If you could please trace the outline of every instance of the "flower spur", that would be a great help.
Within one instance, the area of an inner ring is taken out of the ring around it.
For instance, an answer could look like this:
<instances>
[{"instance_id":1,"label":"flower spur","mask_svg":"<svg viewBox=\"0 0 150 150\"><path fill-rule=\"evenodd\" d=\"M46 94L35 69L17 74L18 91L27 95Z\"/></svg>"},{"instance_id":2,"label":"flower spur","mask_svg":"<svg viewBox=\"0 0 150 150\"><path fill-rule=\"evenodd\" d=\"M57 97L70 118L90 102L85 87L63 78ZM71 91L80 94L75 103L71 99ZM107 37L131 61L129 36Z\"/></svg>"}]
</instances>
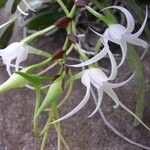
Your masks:
<instances>
[{"instance_id":1,"label":"flower spur","mask_svg":"<svg viewBox=\"0 0 150 150\"><path fill-rule=\"evenodd\" d=\"M122 57L121 61L118 66L119 67L124 63L127 53L127 43L129 43L146 48L148 45L149 44L145 41L139 38L139 37L143 31L146 24L146 23L148 16L148 10L146 6L146 13L145 18L142 25L138 31L136 33L132 34L133 29L134 31L135 24L134 19L132 15L128 10L123 7L119 6L110 6L112 7L108 7L102 10L103 11L108 9L113 8L117 9L121 11L125 14L127 21L127 26L126 28L123 26L119 24L113 24L108 27L103 34L99 34L99 33L93 30L92 31L97 34L97 35L101 37L105 44L103 49L96 55L92 58L84 62L79 64L71 65L69 66L76 67L81 67L92 64L93 63L101 59L107 54L105 46L106 45L108 44L108 40L109 41L116 43L116 44L120 45L122 53Z\"/></svg>"}]
</instances>

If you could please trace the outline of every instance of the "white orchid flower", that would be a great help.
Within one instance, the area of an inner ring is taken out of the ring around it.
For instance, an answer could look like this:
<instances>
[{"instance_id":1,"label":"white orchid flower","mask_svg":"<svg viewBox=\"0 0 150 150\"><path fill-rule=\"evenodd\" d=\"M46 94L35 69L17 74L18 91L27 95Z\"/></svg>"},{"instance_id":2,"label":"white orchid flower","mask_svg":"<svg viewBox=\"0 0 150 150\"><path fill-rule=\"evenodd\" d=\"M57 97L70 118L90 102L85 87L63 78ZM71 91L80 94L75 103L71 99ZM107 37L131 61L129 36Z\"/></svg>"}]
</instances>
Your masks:
<instances>
[{"instance_id":1,"label":"white orchid flower","mask_svg":"<svg viewBox=\"0 0 150 150\"><path fill-rule=\"evenodd\" d=\"M105 46L108 45L108 41L114 42L115 43L119 45L120 45L122 53L122 58L120 64L119 63L118 68L124 63L127 53L127 43L129 43L146 48L148 45L149 44L145 41L139 38L139 37L143 31L146 24L146 23L148 16L148 10L146 6L146 13L144 21L142 25L139 30L135 33L132 34L133 29L134 31L135 24L134 19L132 15L128 10L123 7L119 6L110 6L112 7L108 7L102 10L103 11L107 9L113 8L117 9L121 11L125 14L127 21L127 26L126 28L123 26L119 24L115 24L111 25L107 28L103 34L100 34L93 30L92 31L101 37L103 41L104 47L99 53L92 58L87 61L84 62L79 64L71 65L69 66L77 67L81 67L92 64L93 63L101 59L107 54L108 50L106 52L106 50ZM108 49L108 46L107 47Z\"/></svg>"},{"instance_id":2,"label":"white orchid flower","mask_svg":"<svg viewBox=\"0 0 150 150\"><path fill-rule=\"evenodd\" d=\"M30 46L24 45L20 44L22 43L16 42L14 43L13 43L8 46L4 49L0 50L0 55L2 58L3 62L6 66L6 69L9 75L11 76L11 71L10 67L14 65L10 63L12 62L12 61L16 59L15 66L14 64L15 68L15 71L18 71L19 67L19 64L23 61L27 59L28 53L28 47Z\"/></svg>"},{"instance_id":3,"label":"white orchid flower","mask_svg":"<svg viewBox=\"0 0 150 150\"><path fill-rule=\"evenodd\" d=\"M56 123L56 122L64 120L70 117L76 113L86 105L89 100L90 96L91 86L92 85L97 89L98 97L98 102L97 102L95 110L87 117L89 117L93 116L99 109L101 105L104 91L108 96L112 97L111 98L115 103L114 108L117 108L119 105L120 104L118 96L116 94L113 89L117 88L122 86L128 82L133 78L134 74L128 79L126 81L119 83L109 83L109 77L107 77L105 73L100 69L96 68L91 68L84 71L82 75L81 80L82 84L86 87L86 93L84 97L81 101L78 106L77 106L71 111L67 114L61 118L51 123Z\"/></svg>"}]
</instances>

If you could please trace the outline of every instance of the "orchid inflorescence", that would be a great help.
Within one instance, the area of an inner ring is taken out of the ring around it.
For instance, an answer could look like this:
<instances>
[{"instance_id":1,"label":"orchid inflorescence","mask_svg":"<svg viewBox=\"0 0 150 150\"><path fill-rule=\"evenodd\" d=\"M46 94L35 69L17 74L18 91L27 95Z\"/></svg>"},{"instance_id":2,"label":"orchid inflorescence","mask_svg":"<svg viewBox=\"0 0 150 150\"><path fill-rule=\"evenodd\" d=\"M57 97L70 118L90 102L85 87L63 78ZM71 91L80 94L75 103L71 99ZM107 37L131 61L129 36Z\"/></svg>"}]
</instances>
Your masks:
<instances>
[{"instance_id":1,"label":"orchid inflorescence","mask_svg":"<svg viewBox=\"0 0 150 150\"><path fill-rule=\"evenodd\" d=\"M52 25L42 30L36 32L27 37L21 41L13 43L9 45L5 48L0 51L0 55L4 64L6 65L6 69L9 75L9 79L0 86L0 93L3 93L9 90L26 86L29 87L29 85L33 87L35 91L36 95L36 105L34 115L34 130L35 136L44 138L42 143L41 150L43 150L45 145L45 141L48 133L50 125L54 125L56 130L64 145L67 150L68 148L65 142L61 133L60 125L60 121L65 120L75 114L83 108L88 102L90 98L90 94L92 93L92 87L96 88L97 94L96 106L94 110L88 117L92 117L96 113L99 111L101 112L101 105L103 98L104 92L113 100L115 104L113 107L116 108L120 106L127 111L133 116L150 131L150 129L133 113L126 107L122 103L113 89L121 87L126 84L135 77L133 76L137 73L135 72L126 80L122 82L118 83L113 82L116 78L118 73L118 69L123 65L126 59L127 55L127 47L128 43L145 48L148 48L148 43L145 41L139 38L143 31L148 17L148 10L146 6L146 11L145 18L141 27L136 33L132 33L135 27L135 21L131 13L125 8L121 6L112 6L104 8L101 12L110 9L115 9L121 11L125 16L127 21L127 25L126 27L120 24L114 24L105 16L97 12L84 1L82 0L75 1L73 6L70 12L61 0L57 0L58 3L65 12L66 16L58 20ZM102 42L103 48L91 58L88 57L88 50L83 50L81 41L79 37L85 36L78 35L76 27L75 18L78 11L83 8L99 19L101 19L108 27L103 34L99 33L92 28L90 28L94 34L98 35L99 39L98 42ZM55 52L53 55L43 51L30 46L30 42L38 37L43 35L48 32L49 32L62 27L67 29L67 34L66 39L63 46L61 50ZM72 83L77 79L81 79L81 83L86 87L86 92L84 97L78 105L71 111L62 117L59 117L59 106L63 105L70 95L71 91L69 89L65 98L61 102L61 105L57 106L57 100L62 94L64 90L68 88L68 86L72 87ZM41 55L47 58L43 61L25 68L19 65L24 61L28 59L28 54ZM49 109L49 117L47 122L45 126L41 132L40 132L38 128L39 116L44 110ZM120 63L118 64L115 57L110 48L109 41L119 45L122 53L122 57ZM110 75L108 76L104 69L101 68L97 62L102 60L106 55L110 59L111 67ZM79 55L80 59L72 57L73 60L79 60L80 63L71 65L67 63L68 56L74 48ZM50 70L57 65L61 66L58 74L54 74L56 75L49 77L42 75L46 72ZM22 1L28 9L34 12L36 11L32 5L25 0ZM47 68L37 74L33 74L33 70L49 65ZM29 14L20 8L19 4L16 9L23 15L27 16ZM78 73L73 75L72 70L75 68L80 68L83 70ZM0 26L1 29L15 20L12 19ZM40 96L43 91L46 95L43 101L41 101L41 96ZM143 146L134 142L130 142L137 146L141 147ZM47 81L48 86L43 86L43 81ZM13 65L13 60L16 62ZM86 70L85 67L89 67Z\"/></svg>"}]
</instances>

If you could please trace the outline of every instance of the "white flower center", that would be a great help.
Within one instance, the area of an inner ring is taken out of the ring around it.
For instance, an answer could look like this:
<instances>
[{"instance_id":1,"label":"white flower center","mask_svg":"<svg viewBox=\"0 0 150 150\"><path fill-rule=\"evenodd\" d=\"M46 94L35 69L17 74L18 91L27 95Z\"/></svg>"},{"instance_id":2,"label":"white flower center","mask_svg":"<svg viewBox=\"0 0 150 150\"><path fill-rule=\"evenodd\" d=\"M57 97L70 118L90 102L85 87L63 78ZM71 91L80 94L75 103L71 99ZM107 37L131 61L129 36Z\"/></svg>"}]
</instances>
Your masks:
<instances>
[{"instance_id":1,"label":"white flower center","mask_svg":"<svg viewBox=\"0 0 150 150\"><path fill-rule=\"evenodd\" d=\"M99 81L103 82L107 81L108 78L107 77L105 73L101 70L97 68L92 68L88 70L87 70L90 77L90 78L96 82L97 81L98 82Z\"/></svg>"},{"instance_id":2,"label":"white flower center","mask_svg":"<svg viewBox=\"0 0 150 150\"><path fill-rule=\"evenodd\" d=\"M121 40L123 34L124 35L126 32L126 28L123 26L119 24L114 24L116 25L112 25L107 29L108 33L108 36L113 39L117 40Z\"/></svg>"}]
</instances>

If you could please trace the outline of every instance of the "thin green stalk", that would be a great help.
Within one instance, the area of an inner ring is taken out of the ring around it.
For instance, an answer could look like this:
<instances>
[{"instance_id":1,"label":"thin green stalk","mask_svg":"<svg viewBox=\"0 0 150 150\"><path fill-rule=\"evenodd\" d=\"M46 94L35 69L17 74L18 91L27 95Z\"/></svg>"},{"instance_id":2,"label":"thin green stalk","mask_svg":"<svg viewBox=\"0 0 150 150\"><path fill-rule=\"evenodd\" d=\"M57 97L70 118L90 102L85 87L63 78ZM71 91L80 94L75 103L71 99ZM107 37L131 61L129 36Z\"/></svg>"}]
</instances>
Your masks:
<instances>
[{"instance_id":1,"label":"thin green stalk","mask_svg":"<svg viewBox=\"0 0 150 150\"><path fill-rule=\"evenodd\" d=\"M69 12L67 8L63 2L62 0L57 0L58 3L64 11L67 16L69 15Z\"/></svg>"},{"instance_id":2,"label":"thin green stalk","mask_svg":"<svg viewBox=\"0 0 150 150\"><path fill-rule=\"evenodd\" d=\"M40 136L44 135L42 140L41 149L39 150L44 150L46 143L47 138L50 131L50 127L52 127L48 124L54 119L52 119L54 116L54 108L56 104L54 103L52 103L51 111L50 111L48 119L46 124L44 128L40 134Z\"/></svg>"},{"instance_id":3,"label":"thin green stalk","mask_svg":"<svg viewBox=\"0 0 150 150\"><path fill-rule=\"evenodd\" d=\"M112 22L103 15L97 12L89 6L85 6L86 9L93 15L97 18L101 20L108 25L108 26L112 24Z\"/></svg>"},{"instance_id":4,"label":"thin green stalk","mask_svg":"<svg viewBox=\"0 0 150 150\"><path fill-rule=\"evenodd\" d=\"M68 16L68 17L73 18L74 17L77 10L77 9L76 5L73 5L73 6Z\"/></svg>"},{"instance_id":5,"label":"thin green stalk","mask_svg":"<svg viewBox=\"0 0 150 150\"><path fill-rule=\"evenodd\" d=\"M73 86L73 82L70 82L70 85L67 93L60 103L58 104L57 108L60 108L66 101L70 96L70 95L72 92Z\"/></svg>"},{"instance_id":6,"label":"thin green stalk","mask_svg":"<svg viewBox=\"0 0 150 150\"><path fill-rule=\"evenodd\" d=\"M40 87L38 87L34 90L36 90L36 102L35 106L34 119L34 133L37 138L39 136L38 125L38 120L35 119L36 114L40 106Z\"/></svg>"},{"instance_id":7,"label":"thin green stalk","mask_svg":"<svg viewBox=\"0 0 150 150\"><path fill-rule=\"evenodd\" d=\"M27 37L20 42L22 44L27 44L33 40L34 39L52 30L57 27L55 25L51 25L51 26L37 32Z\"/></svg>"},{"instance_id":8,"label":"thin green stalk","mask_svg":"<svg viewBox=\"0 0 150 150\"><path fill-rule=\"evenodd\" d=\"M44 66L45 65L46 65L51 62L52 58L49 58L39 63L33 65L26 68L27 73L28 72L33 70Z\"/></svg>"}]
</instances>

